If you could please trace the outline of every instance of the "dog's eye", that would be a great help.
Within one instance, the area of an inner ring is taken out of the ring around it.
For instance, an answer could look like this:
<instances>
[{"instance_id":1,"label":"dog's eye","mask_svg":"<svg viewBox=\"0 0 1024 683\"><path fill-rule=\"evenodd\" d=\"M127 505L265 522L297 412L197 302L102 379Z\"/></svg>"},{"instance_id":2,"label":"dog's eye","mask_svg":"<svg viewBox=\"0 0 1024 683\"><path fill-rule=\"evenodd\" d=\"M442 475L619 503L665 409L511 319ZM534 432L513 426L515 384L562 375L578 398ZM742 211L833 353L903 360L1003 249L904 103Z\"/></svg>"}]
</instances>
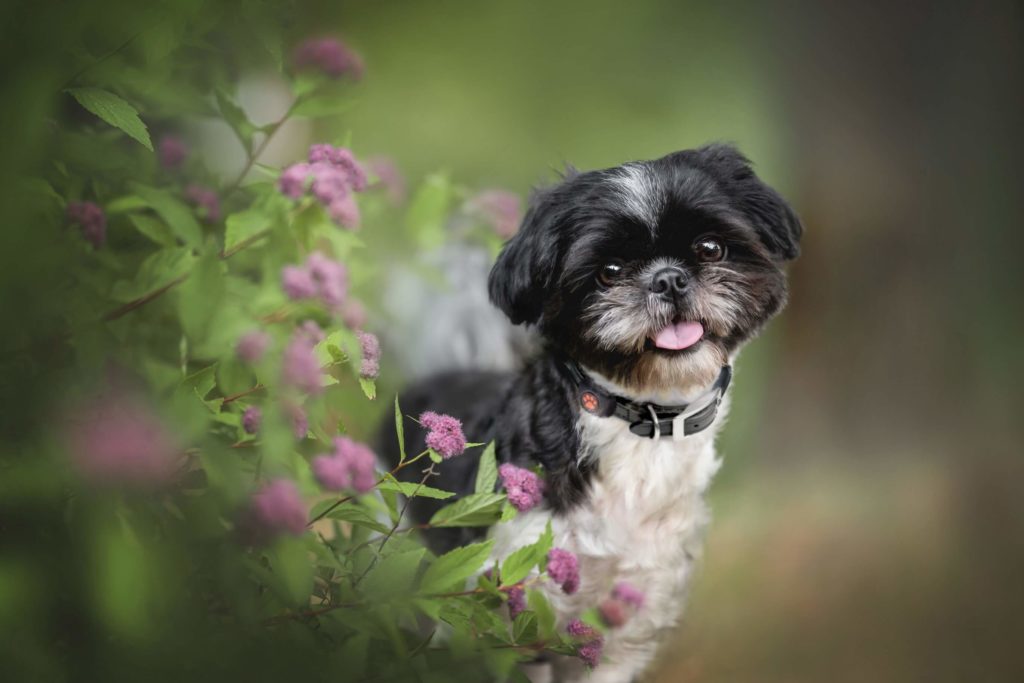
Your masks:
<instances>
[{"instance_id":1,"label":"dog's eye","mask_svg":"<svg viewBox=\"0 0 1024 683\"><path fill-rule=\"evenodd\" d=\"M704 237L697 240L693 245L693 249L699 261L704 262L714 262L721 261L725 255L725 248L721 241L712 237Z\"/></svg>"},{"instance_id":2,"label":"dog's eye","mask_svg":"<svg viewBox=\"0 0 1024 683\"><path fill-rule=\"evenodd\" d=\"M621 276L624 270L622 264L618 263L608 263L602 267L598 274L598 279L603 285L608 286L610 285Z\"/></svg>"}]
</instances>

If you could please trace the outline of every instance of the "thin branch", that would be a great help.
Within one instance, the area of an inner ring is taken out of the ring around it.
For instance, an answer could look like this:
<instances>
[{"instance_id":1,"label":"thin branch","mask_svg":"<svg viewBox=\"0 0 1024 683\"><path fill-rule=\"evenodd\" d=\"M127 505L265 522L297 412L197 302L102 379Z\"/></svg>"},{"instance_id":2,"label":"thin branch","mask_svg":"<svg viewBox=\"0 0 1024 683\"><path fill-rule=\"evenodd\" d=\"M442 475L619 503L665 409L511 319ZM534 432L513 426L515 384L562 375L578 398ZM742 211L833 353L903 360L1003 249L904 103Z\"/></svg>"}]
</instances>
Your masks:
<instances>
[{"instance_id":1,"label":"thin branch","mask_svg":"<svg viewBox=\"0 0 1024 683\"><path fill-rule=\"evenodd\" d=\"M157 289L127 303L105 314L101 319L104 322L109 322L115 320L140 307L154 300L173 288L182 283L188 278L188 273L177 278Z\"/></svg>"},{"instance_id":2,"label":"thin branch","mask_svg":"<svg viewBox=\"0 0 1024 683\"><path fill-rule=\"evenodd\" d=\"M387 480L389 476L393 478L396 473L427 455L429 451L426 450L413 458L397 465L384 476L379 479L374 485L375 488ZM325 517L332 511L342 504L354 498L354 496L345 496L337 501L313 518L307 524L308 527Z\"/></svg>"},{"instance_id":3,"label":"thin branch","mask_svg":"<svg viewBox=\"0 0 1024 683\"><path fill-rule=\"evenodd\" d=\"M257 384L256 386L241 392L222 398L222 406L246 396L266 388L261 384Z\"/></svg>"}]
</instances>

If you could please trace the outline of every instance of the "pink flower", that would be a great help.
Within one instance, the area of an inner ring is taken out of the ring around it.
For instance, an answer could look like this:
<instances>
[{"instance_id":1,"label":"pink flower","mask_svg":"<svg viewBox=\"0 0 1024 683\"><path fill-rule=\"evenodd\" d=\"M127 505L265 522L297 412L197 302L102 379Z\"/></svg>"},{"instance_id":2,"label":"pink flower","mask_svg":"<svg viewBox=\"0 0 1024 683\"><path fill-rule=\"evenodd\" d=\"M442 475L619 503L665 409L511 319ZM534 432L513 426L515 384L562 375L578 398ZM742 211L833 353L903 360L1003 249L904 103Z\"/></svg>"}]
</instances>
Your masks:
<instances>
[{"instance_id":1,"label":"pink flower","mask_svg":"<svg viewBox=\"0 0 1024 683\"><path fill-rule=\"evenodd\" d=\"M113 393L94 397L89 404L80 407L65 435L69 454L79 472L94 483L146 487L165 483L173 477L181 454L180 444L174 435L140 397L126 394Z\"/></svg>"},{"instance_id":2,"label":"pink flower","mask_svg":"<svg viewBox=\"0 0 1024 683\"><path fill-rule=\"evenodd\" d=\"M612 597L636 609L640 609L644 606L645 594L633 585L627 582L618 582L614 587L612 593Z\"/></svg>"},{"instance_id":3,"label":"pink flower","mask_svg":"<svg viewBox=\"0 0 1024 683\"><path fill-rule=\"evenodd\" d=\"M331 201L328 206L328 212L333 222L341 227L352 229L358 228L361 220L361 214L353 196L349 194L337 198Z\"/></svg>"},{"instance_id":4,"label":"pink flower","mask_svg":"<svg viewBox=\"0 0 1024 683\"><path fill-rule=\"evenodd\" d=\"M184 162L188 154L188 149L184 142L181 138L174 135L166 135L161 138L158 147L158 156L160 165L164 168L170 170L176 170L180 168Z\"/></svg>"},{"instance_id":5,"label":"pink flower","mask_svg":"<svg viewBox=\"0 0 1024 683\"><path fill-rule=\"evenodd\" d=\"M306 182L310 175L310 168L308 164L304 163L296 163L286 168L282 173L278 182L278 186L283 195L295 200L300 199L306 191Z\"/></svg>"},{"instance_id":6,"label":"pink flower","mask_svg":"<svg viewBox=\"0 0 1024 683\"><path fill-rule=\"evenodd\" d=\"M200 209L200 213L204 221L208 223L214 223L219 221L221 217L221 209L218 195L211 189L194 184L188 186L184 192L185 198L191 203Z\"/></svg>"},{"instance_id":7,"label":"pink flower","mask_svg":"<svg viewBox=\"0 0 1024 683\"><path fill-rule=\"evenodd\" d=\"M243 413L242 418L242 425L245 432L249 434L254 434L259 431L262 420L262 410L257 406L248 406Z\"/></svg>"},{"instance_id":8,"label":"pink flower","mask_svg":"<svg viewBox=\"0 0 1024 683\"><path fill-rule=\"evenodd\" d=\"M325 339L325 333L315 321L311 320L304 320L297 329L297 334L301 335L313 343L314 345L319 343Z\"/></svg>"},{"instance_id":9,"label":"pink flower","mask_svg":"<svg viewBox=\"0 0 1024 683\"><path fill-rule=\"evenodd\" d=\"M463 433L461 422L453 417L428 411L421 414L419 420L421 424L429 430L425 440L427 446L435 451L445 459L453 457L463 453L466 447L466 439Z\"/></svg>"},{"instance_id":10,"label":"pink flower","mask_svg":"<svg viewBox=\"0 0 1024 683\"><path fill-rule=\"evenodd\" d=\"M345 170L327 162L317 162L310 165L311 173L314 179L310 189L314 197L322 204L326 206L336 200L349 196L351 187L348 176Z\"/></svg>"},{"instance_id":11,"label":"pink flower","mask_svg":"<svg viewBox=\"0 0 1024 683\"><path fill-rule=\"evenodd\" d=\"M314 298L317 294L317 284L309 270L302 267L289 265L282 268L282 287L287 296L291 299L296 300Z\"/></svg>"},{"instance_id":12,"label":"pink flower","mask_svg":"<svg viewBox=\"0 0 1024 683\"><path fill-rule=\"evenodd\" d=\"M285 384L295 387L307 393L318 394L323 391L322 374L320 363L314 351L314 344L303 335L296 334L285 349L282 364L282 378Z\"/></svg>"},{"instance_id":13,"label":"pink flower","mask_svg":"<svg viewBox=\"0 0 1024 683\"><path fill-rule=\"evenodd\" d=\"M598 631L578 619L574 619L567 625L566 630L578 643L577 654L591 669L599 665L604 643L604 638Z\"/></svg>"},{"instance_id":14,"label":"pink flower","mask_svg":"<svg viewBox=\"0 0 1024 683\"><path fill-rule=\"evenodd\" d=\"M377 378L380 368L379 364L381 352L379 341L377 337L371 333L361 331L357 333L361 347L362 355L362 360L360 370L360 376L368 379Z\"/></svg>"},{"instance_id":15,"label":"pink flower","mask_svg":"<svg viewBox=\"0 0 1024 683\"><path fill-rule=\"evenodd\" d=\"M487 223L498 236L504 239L510 238L517 232L522 213L521 201L518 195L504 190L492 189L481 192L468 202L467 210Z\"/></svg>"},{"instance_id":16,"label":"pink flower","mask_svg":"<svg viewBox=\"0 0 1024 683\"><path fill-rule=\"evenodd\" d=\"M339 311L344 303L347 294L348 284L348 274L345 266L327 257L320 252L316 251L311 253L307 258L305 266L315 284L317 293L326 306L335 311Z\"/></svg>"},{"instance_id":17,"label":"pink flower","mask_svg":"<svg viewBox=\"0 0 1024 683\"><path fill-rule=\"evenodd\" d=\"M96 248L101 247L106 241L106 217L102 209L96 203L85 201L73 201L68 203L66 210L66 216L69 223L78 225L85 239Z\"/></svg>"},{"instance_id":18,"label":"pink flower","mask_svg":"<svg viewBox=\"0 0 1024 683\"><path fill-rule=\"evenodd\" d=\"M277 479L267 484L253 496L250 508L253 520L262 532L271 535L283 533L300 536L306 530L307 509L295 484L289 480Z\"/></svg>"},{"instance_id":19,"label":"pink flower","mask_svg":"<svg viewBox=\"0 0 1024 683\"><path fill-rule=\"evenodd\" d=\"M354 330L361 329L367 323L367 315L364 307L358 300L349 297L342 308L341 317L345 325Z\"/></svg>"},{"instance_id":20,"label":"pink flower","mask_svg":"<svg viewBox=\"0 0 1024 683\"><path fill-rule=\"evenodd\" d=\"M376 456L368 446L345 437L335 437L334 442L335 448L331 454L318 456L313 460L312 469L317 480L324 489L334 491L351 488L360 493L364 493L372 489L377 481L375 469Z\"/></svg>"},{"instance_id":21,"label":"pink flower","mask_svg":"<svg viewBox=\"0 0 1024 683\"><path fill-rule=\"evenodd\" d=\"M580 580L578 559L572 552L562 549L554 548L549 551L547 570L548 576L556 583L560 585L565 593L570 595L578 591Z\"/></svg>"},{"instance_id":22,"label":"pink flower","mask_svg":"<svg viewBox=\"0 0 1024 683\"><path fill-rule=\"evenodd\" d=\"M614 628L620 627L626 623L630 617L628 606L621 601L611 598L607 598L600 603L598 607L598 613L602 622L609 627Z\"/></svg>"},{"instance_id":23,"label":"pink flower","mask_svg":"<svg viewBox=\"0 0 1024 683\"><path fill-rule=\"evenodd\" d=\"M254 330L243 335L238 341L236 345L236 353L239 358L245 362L250 364L258 362L263 356L271 341L269 334L259 330Z\"/></svg>"},{"instance_id":24,"label":"pink flower","mask_svg":"<svg viewBox=\"0 0 1024 683\"><path fill-rule=\"evenodd\" d=\"M304 439L308 431L308 420L307 415L303 407L297 404L287 403L285 408L292 425L293 433L296 439Z\"/></svg>"},{"instance_id":25,"label":"pink flower","mask_svg":"<svg viewBox=\"0 0 1024 683\"><path fill-rule=\"evenodd\" d=\"M394 161L388 157L378 156L367 160L367 166L378 179L377 185L381 186L386 192L391 203L397 205L403 203L407 194L406 181Z\"/></svg>"},{"instance_id":26,"label":"pink flower","mask_svg":"<svg viewBox=\"0 0 1024 683\"><path fill-rule=\"evenodd\" d=\"M331 38L309 39L298 45L293 54L292 62L296 70L317 70L332 78L347 76L355 80L361 79L364 71L363 63L360 57L337 39Z\"/></svg>"},{"instance_id":27,"label":"pink flower","mask_svg":"<svg viewBox=\"0 0 1024 683\"><path fill-rule=\"evenodd\" d=\"M541 503L543 499L544 482L533 471L515 466L506 462L499 467L498 472L508 496L509 503L518 510L522 512L532 509Z\"/></svg>"},{"instance_id":28,"label":"pink flower","mask_svg":"<svg viewBox=\"0 0 1024 683\"><path fill-rule=\"evenodd\" d=\"M507 590L509 617L514 618L526 609L526 603L525 592L522 586L518 584L511 587Z\"/></svg>"}]
</instances>

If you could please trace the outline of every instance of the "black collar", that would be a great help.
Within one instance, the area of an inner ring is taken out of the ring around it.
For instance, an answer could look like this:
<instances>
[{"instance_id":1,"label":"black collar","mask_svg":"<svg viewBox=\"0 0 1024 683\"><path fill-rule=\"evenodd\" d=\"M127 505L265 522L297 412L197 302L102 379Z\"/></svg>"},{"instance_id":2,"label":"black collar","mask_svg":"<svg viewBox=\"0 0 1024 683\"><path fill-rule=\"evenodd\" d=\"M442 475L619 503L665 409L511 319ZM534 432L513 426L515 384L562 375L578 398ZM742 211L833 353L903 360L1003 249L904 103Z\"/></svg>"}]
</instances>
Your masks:
<instances>
[{"instance_id":1,"label":"black collar","mask_svg":"<svg viewBox=\"0 0 1024 683\"><path fill-rule=\"evenodd\" d=\"M576 388L578 404L585 411L601 417L615 416L630 423L630 431L639 436L653 438L673 435L674 418L686 414L683 423L683 436L688 436L706 429L715 419L719 405L731 381L732 369L730 365L724 365L713 385L702 395L690 403L672 406L666 406L650 403L639 403L623 397L611 394L598 387L576 362L566 360L562 364Z\"/></svg>"}]
</instances>

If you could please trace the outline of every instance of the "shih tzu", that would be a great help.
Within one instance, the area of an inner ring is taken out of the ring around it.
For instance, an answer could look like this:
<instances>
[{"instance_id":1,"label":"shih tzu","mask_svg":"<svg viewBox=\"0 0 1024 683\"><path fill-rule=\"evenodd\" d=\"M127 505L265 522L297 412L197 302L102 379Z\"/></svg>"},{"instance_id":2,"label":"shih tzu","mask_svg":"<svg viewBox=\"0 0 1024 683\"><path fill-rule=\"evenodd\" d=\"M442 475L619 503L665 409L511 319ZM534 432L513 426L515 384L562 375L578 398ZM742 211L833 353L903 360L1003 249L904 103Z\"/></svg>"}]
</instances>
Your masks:
<instances>
[{"instance_id":1,"label":"shih tzu","mask_svg":"<svg viewBox=\"0 0 1024 683\"><path fill-rule=\"evenodd\" d=\"M506 244L489 274L489 299L513 324L533 326L541 348L518 372L454 370L429 378L401 394L404 413L434 410L460 418L470 441L496 441L498 460L531 469L540 464L545 477L544 504L490 530L497 559L535 540L551 520L556 546L572 551L579 558L580 586L571 596L555 588L546 591L562 625L598 603L621 580L644 589L645 607L607 638L602 664L588 675L578 659L551 661L553 680L632 682L649 666L664 635L676 625L708 515L704 495L719 465L713 444L724 418L733 357L784 306L787 290L783 264L797 256L802 227L791 206L754 174L748 160L733 146L716 144L602 170L568 173L558 184L535 193L519 232ZM478 459L468 456L444 461L434 485L459 493L473 489ZM438 552L475 540L487 529L443 529L428 531L428 540ZM416 497L409 510L420 521L426 521L441 503ZM383 454L397 461L393 437L384 440ZM423 449L423 444L409 443L410 453ZM406 429L411 438L423 430Z\"/></svg>"}]
</instances>

